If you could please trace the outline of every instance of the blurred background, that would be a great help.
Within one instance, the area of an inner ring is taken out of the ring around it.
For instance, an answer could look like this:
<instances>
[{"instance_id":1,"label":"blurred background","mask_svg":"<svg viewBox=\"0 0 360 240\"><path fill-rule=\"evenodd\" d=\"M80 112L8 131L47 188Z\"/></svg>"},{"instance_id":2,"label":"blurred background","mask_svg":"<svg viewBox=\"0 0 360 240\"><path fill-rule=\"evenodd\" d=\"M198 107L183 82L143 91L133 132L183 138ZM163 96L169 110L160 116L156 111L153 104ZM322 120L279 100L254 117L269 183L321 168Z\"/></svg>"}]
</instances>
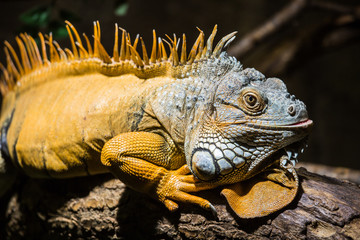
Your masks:
<instances>
[{"instance_id":1,"label":"blurred background","mask_svg":"<svg viewBox=\"0 0 360 240\"><path fill-rule=\"evenodd\" d=\"M135 36L139 32L143 37L147 46L151 46L152 36L152 29L156 29L158 36L163 37L167 34L176 33L178 37L183 33L187 33L188 49L195 40L198 34L197 26L208 36L215 24L218 24L218 32L216 40L233 31L238 31L237 38L227 52L239 59L245 67L253 67L261 71L268 77L276 76L284 80L290 92L306 103L310 116L315 123L309 142L309 147L301 157L300 161L317 163L332 166L341 166L360 170L360 159L358 151L360 139L360 2L356 0L254 0L250 1L240 0L199 0L165 1L155 0L151 1L131 0L64 0L60 1L30 0L0 0L0 42L7 40L15 47L15 36L21 32L27 32L36 38L38 30L44 33L52 32L56 40L64 47L70 47L65 27L64 20L70 20L80 33L85 32L88 36L92 36L92 24L95 19L100 21L103 45L111 53L114 36L114 22ZM0 53L0 59L4 63L4 53Z\"/></svg>"}]
</instances>

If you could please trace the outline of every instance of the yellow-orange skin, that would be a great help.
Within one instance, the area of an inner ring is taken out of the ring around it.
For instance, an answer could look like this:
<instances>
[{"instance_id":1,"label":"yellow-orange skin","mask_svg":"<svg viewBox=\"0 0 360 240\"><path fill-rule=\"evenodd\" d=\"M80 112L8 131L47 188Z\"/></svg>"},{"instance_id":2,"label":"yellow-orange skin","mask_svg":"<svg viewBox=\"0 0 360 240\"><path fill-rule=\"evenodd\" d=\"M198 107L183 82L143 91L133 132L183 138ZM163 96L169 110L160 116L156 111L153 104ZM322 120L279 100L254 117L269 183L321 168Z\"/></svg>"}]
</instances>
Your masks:
<instances>
[{"instance_id":1,"label":"yellow-orange skin","mask_svg":"<svg viewBox=\"0 0 360 240\"><path fill-rule=\"evenodd\" d=\"M143 79L138 77L132 72L118 76L110 76L95 72L76 75L70 74L61 74L54 79L46 80L54 68L52 68L26 76L15 89L7 94L4 98L1 115L1 125L13 114L7 134L7 142L11 159L28 175L34 177L45 177L64 178L109 172L109 170L129 186L139 191L147 193L161 201L171 210L177 209L177 204L172 200L196 203L209 210L211 205L208 201L198 197L190 195L184 192L193 192L216 187L216 184L200 183L191 175L186 163L184 154L161 128L158 121L150 116L151 110L146 103L153 97L153 89L176 80L168 75ZM134 123L133 114L141 112L144 107L145 113L136 126L136 133L132 127ZM155 133L150 133L154 128L159 130ZM60 68L68 68L60 63Z\"/></svg>"},{"instance_id":2,"label":"yellow-orange skin","mask_svg":"<svg viewBox=\"0 0 360 240\"><path fill-rule=\"evenodd\" d=\"M129 74L116 77L108 77L97 73L61 78L45 82L21 92L15 99L14 93L8 94L4 101L2 116L4 116L14 108L14 113L7 137L9 146L16 146L16 152L19 165L28 175L38 177L69 177L87 175L87 170L91 175L108 171L100 162L100 154L104 144L110 139L118 134L131 131L131 121L128 114L138 111L141 105L136 102L141 96L145 96L151 90L151 86L171 81L170 78L153 79L146 81ZM10 150L11 157L15 160L14 152Z\"/></svg>"}]
</instances>

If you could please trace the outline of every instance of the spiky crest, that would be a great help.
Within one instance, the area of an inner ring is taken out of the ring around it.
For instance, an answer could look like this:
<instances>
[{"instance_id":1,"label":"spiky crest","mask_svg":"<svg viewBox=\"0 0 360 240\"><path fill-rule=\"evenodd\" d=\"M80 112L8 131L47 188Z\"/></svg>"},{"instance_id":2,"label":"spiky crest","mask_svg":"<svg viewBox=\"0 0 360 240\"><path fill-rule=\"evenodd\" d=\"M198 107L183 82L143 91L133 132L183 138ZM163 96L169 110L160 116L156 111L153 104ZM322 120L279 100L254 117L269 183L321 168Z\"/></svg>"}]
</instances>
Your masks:
<instances>
[{"instance_id":1,"label":"spiky crest","mask_svg":"<svg viewBox=\"0 0 360 240\"><path fill-rule=\"evenodd\" d=\"M113 50L113 57L110 57L101 42L100 25L98 21L94 22L93 46L91 44L88 37L84 34L83 35L86 45L84 45L79 34L76 29L69 21L65 21L71 44L72 50L66 48L62 49L57 42L53 40L52 34L46 35L39 33L40 45L38 46L33 38L26 34L20 34L16 39L20 54L20 58L13 47L6 40L4 44L4 50L6 57L6 67L0 63L0 69L2 73L0 79L0 90L3 97L9 91L13 90L16 84L22 84L29 75L34 74L42 68L49 68L49 74L51 70L70 72L68 68L72 63L79 68L79 62L83 62L82 71L97 71L110 76L118 75L126 73L134 73L140 77L148 77L146 74L155 76L161 74L165 75L169 71L169 67L173 67L191 65L196 62L218 57L222 51L224 46L228 45L234 38L236 31L222 38L213 51L212 47L217 28L216 24L205 45L204 33L199 29L200 32L188 55L186 48L186 37L184 33L181 50L178 50L180 39L176 38L175 33L173 39L168 36L168 40L159 38L157 39L155 30L153 30L153 41L152 50L149 58L143 39L138 34L132 44L130 36L124 29L120 28L115 23L115 40ZM137 46L140 39L141 44L142 58L138 52ZM119 48L119 32L119 28L122 32L121 43ZM164 41L169 47L169 53L165 50ZM78 68L76 72L81 72ZM59 68L60 64L65 70L60 67ZM42 69L41 72L47 72Z\"/></svg>"}]
</instances>

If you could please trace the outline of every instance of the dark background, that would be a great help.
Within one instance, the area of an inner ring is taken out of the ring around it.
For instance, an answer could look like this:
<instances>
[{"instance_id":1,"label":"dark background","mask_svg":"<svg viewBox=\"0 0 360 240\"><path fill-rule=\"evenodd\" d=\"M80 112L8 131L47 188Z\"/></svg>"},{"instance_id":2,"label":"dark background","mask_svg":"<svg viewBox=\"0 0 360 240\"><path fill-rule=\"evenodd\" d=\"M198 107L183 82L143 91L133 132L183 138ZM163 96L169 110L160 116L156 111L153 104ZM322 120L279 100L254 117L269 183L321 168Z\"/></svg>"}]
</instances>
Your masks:
<instances>
[{"instance_id":1,"label":"dark background","mask_svg":"<svg viewBox=\"0 0 360 240\"><path fill-rule=\"evenodd\" d=\"M295 17L287 21L285 25L266 38L258 39L256 47L252 48L245 54L235 54L245 67L253 67L261 71L269 77L274 76L282 78L287 85L290 92L306 103L310 116L315 123L309 142L309 147L299 160L335 166L342 166L360 169L360 158L358 153L360 132L359 116L360 104L360 25L359 21L360 11L360 4L354 0L314 1L306 2L306 7ZM82 0L40 1L25 0L27 1L0 1L0 41L8 40L15 47L14 37L19 33L25 31L34 36L40 31L46 33L52 31L60 44L69 47L69 42L66 37L64 20L68 19L74 24L80 33L86 32L89 37L92 33L92 21L100 20L102 35L102 41L106 49L111 52L113 42L114 22L127 30L133 36L140 32L149 47L152 36L152 29L156 29L158 36L175 33L179 36L183 33L187 33L188 49L198 35L196 26L203 30L208 37L214 24L218 24L218 34L216 40L233 31L239 31L234 45L290 3L290 0L254 0L250 1L240 0L211 0L195 1L185 0L181 1L99 0L92 1ZM0 57L4 63L4 54L0 52Z\"/></svg>"}]
</instances>

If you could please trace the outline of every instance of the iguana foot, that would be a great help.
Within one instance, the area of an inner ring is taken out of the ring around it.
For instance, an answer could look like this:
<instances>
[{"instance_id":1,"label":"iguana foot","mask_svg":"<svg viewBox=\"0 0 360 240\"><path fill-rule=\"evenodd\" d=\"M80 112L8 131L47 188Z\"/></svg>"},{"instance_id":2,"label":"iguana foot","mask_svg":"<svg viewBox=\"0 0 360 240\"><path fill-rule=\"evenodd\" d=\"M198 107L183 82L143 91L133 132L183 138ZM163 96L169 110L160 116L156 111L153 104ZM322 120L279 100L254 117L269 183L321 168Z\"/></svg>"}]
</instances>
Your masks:
<instances>
[{"instance_id":1,"label":"iguana foot","mask_svg":"<svg viewBox=\"0 0 360 240\"><path fill-rule=\"evenodd\" d=\"M128 186L138 191L146 193L156 199L160 200L170 211L174 211L178 209L178 202L192 203L212 212L216 216L216 211L213 205L208 201L200 197L189 194L189 192L196 192L217 187L217 185L199 181L193 176L185 162L184 156L178 150L174 144L166 140L158 134L146 132L131 132L121 134L111 139L104 145L101 156L102 163L109 168L112 173Z\"/></svg>"},{"instance_id":2,"label":"iguana foot","mask_svg":"<svg viewBox=\"0 0 360 240\"><path fill-rule=\"evenodd\" d=\"M212 212L215 217L217 214L215 207L207 200L200 197L189 194L188 192L196 192L204 190L211 189L216 187L216 185L202 182L198 180L190 173L189 166L185 165L180 168L176 170L172 171L168 171L161 180L158 185L156 191L158 198L170 211L174 211L178 209L178 204L175 202L182 202L191 203L199 206L204 209Z\"/></svg>"}]
</instances>

